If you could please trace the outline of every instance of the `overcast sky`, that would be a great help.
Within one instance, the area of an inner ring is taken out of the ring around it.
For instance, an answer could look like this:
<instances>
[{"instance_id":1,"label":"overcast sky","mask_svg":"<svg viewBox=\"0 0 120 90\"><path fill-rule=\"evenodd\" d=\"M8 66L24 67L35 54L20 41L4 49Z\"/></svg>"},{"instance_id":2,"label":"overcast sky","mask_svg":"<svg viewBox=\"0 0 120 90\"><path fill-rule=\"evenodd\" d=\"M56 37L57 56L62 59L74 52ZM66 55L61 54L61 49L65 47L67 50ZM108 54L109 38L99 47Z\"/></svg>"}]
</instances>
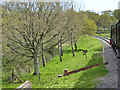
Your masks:
<instances>
[{"instance_id":1,"label":"overcast sky","mask_svg":"<svg viewBox=\"0 0 120 90\"><path fill-rule=\"evenodd\" d=\"M76 6L79 6L77 7L76 8L77 11L80 6L82 10L90 10L94 11L98 13L99 12L100 13L102 11L108 10L112 10L113 12L114 9L118 9L118 3L120 0L69 0L72 1L76 1ZM60 1L58 0L46 0L47 1ZM0 0L0 2L3 1L9 1L9 0ZM45 0L36 0L34 1L41 1L41 2ZM15 0L11 0L10 1L14 1ZM23 0L22 1L26 1L27 0ZM61 1L65 1L67 0L63 0ZM17 1L21 1L21 0L19 0ZM80 3L77 3L78 2Z\"/></svg>"},{"instance_id":2,"label":"overcast sky","mask_svg":"<svg viewBox=\"0 0 120 90\"><path fill-rule=\"evenodd\" d=\"M100 12L106 10L111 10L118 9L118 3L120 0L76 0L79 1L83 2L84 6L83 4L85 10L94 10L96 12Z\"/></svg>"}]
</instances>

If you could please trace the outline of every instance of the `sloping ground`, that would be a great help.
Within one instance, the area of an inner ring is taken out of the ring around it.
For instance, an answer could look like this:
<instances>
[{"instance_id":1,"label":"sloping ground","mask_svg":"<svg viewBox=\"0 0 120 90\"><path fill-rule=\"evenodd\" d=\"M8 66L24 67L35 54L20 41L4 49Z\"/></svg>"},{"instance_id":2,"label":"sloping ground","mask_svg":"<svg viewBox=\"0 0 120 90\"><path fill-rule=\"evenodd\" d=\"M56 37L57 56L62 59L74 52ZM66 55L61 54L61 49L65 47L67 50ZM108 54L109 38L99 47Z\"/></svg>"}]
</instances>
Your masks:
<instances>
[{"instance_id":1,"label":"sloping ground","mask_svg":"<svg viewBox=\"0 0 120 90\"><path fill-rule=\"evenodd\" d=\"M103 34L96 34L96 36L98 36L110 39L110 33L107 33Z\"/></svg>"},{"instance_id":2,"label":"sloping ground","mask_svg":"<svg viewBox=\"0 0 120 90\"><path fill-rule=\"evenodd\" d=\"M64 69L68 69L70 71L76 70L81 68L86 67L99 63L103 62L101 54L102 50L102 43L100 43L100 41L93 37L87 37L87 36L79 40L78 41L77 46L78 44L78 51L75 51L75 57L72 56L72 54L71 47L63 47L64 49L64 55L62 56L63 62L60 62L59 57L59 56L54 57L51 61L46 64L46 67L40 67L41 76L41 80L39 82L39 76L37 75L32 76L32 72L31 74L29 73L24 74L22 78L20 79L24 80L29 81L32 83L32 87L35 88L92 88L96 87L96 83L99 81L91 81L94 80L96 78L103 76L107 74L107 71L104 65L102 64L96 67L94 67L90 69L76 73L72 74L68 76L64 76L60 78L58 78L58 73L64 75ZM2 82L3 88L15 88L19 86L20 84L7 83L5 79L3 79L3 84ZM87 55L87 60L85 56L83 56L82 50L88 50Z\"/></svg>"},{"instance_id":3,"label":"sloping ground","mask_svg":"<svg viewBox=\"0 0 120 90\"><path fill-rule=\"evenodd\" d=\"M99 39L102 43L103 41L104 47L104 58L106 62L108 62L108 64L106 66L106 67L108 71L108 72L107 76L101 77L97 79L102 81L101 82L101 83L97 85L98 87L96 88L118 88L118 60L116 56L114 51L110 45L104 41L100 39Z\"/></svg>"}]
</instances>

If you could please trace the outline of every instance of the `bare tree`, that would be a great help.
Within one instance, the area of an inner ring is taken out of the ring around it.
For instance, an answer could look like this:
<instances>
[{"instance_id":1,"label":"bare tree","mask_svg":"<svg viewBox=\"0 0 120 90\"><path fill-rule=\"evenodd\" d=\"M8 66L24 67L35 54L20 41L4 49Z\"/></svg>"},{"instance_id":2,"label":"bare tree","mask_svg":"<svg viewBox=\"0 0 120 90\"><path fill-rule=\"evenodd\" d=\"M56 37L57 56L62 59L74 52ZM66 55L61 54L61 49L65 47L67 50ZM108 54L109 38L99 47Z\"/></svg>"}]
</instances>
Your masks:
<instances>
[{"instance_id":1,"label":"bare tree","mask_svg":"<svg viewBox=\"0 0 120 90\"><path fill-rule=\"evenodd\" d=\"M56 41L50 45L49 46L49 47L44 48L44 45L46 45L53 41L56 36L61 32L55 31L59 20L61 14L60 13L61 7L56 3L46 3L44 2L40 3L30 2L28 3L18 3L16 8L18 8L11 11L9 9L9 15L5 16L3 16L4 19L8 18L7 21L8 22L3 23L7 25L3 25L3 29L6 30L6 35L10 42L7 46L13 51L16 53L17 53L22 56L30 58L30 60L34 60L34 75L38 75L40 73L39 62L38 58L41 54L43 57L43 58L44 59L44 55L44 51L46 51L53 47L57 45L59 41L58 42ZM7 3L8 6L11 7L12 7L12 5ZM45 67L45 59L43 60L44 65ZM13 23L10 23L11 22Z\"/></svg>"}]
</instances>

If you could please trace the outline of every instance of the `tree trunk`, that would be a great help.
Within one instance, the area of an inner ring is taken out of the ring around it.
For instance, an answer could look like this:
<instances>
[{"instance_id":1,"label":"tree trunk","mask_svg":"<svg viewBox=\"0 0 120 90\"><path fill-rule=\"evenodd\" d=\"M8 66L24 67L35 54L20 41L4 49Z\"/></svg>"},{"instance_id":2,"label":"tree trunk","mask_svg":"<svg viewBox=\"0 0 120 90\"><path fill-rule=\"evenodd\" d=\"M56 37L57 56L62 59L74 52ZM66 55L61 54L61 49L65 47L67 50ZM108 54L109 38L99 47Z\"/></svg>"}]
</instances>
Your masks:
<instances>
[{"instance_id":1,"label":"tree trunk","mask_svg":"<svg viewBox=\"0 0 120 90\"><path fill-rule=\"evenodd\" d=\"M62 57L60 52L60 62L62 62Z\"/></svg>"},{"instance_id":2,"label":"tree trunk","mask_svg":"<svg viewBox=\"0 0 120 90\"><path fill-rule=\"evenodd\" d=\"M61 44L60 48L61 46L61 56L63 56L63 52L62 45L62 39L61 42L60 46Z\"/></svg>"},{"instance_id":3,"label":"tree trunk","mask_svg":"<svg viewBox=\"0 0 120 90\"><path fill-rule=\"evenodd\" d=\"M75 51L77 51L77 44L76 43L77 41L74 36L74 39Z\"/></svg>"},{"instance_id":4,"label":"tree trunk","mask_svg":"<svg viewBox=\"0 0 120 90\"><path fill-rule=\"evenodd\" d=\"M62 55L61 50L61 46L60 35L59 37L58 48L59 55L60 59L60 62L62 62Z\"/></svg>"},{"instance_id":5,"label":"tree trunk","mask_svg":"<svg viewBox=\"0 0 120 90\"><path fill-rule=\"evenodd\" d=\"M73 31L71 34L71 45L73 57L75 56L74 52L73 43Z\"/></svg>"},{"instance_id":6,"label":"tree trunk","mask_svg":"<svg viewBox=\"0 0 120 90\"><path fill-rule=\"evenodd\" d=\"M30 64L28 64L28 73L30 73L31 67L30 69Z\"/></svg>"},{"instance_id":7,"label":"tree trunk","mask_svg":"<svg viewBox=\"0 0 120 90\"><path fill-rule=\"evenodd\" d=\"M33 75L39 75L40 71L39 62L37 55L38 54L34 54L34 71Z\"/></svg>"},{"instance_id":8,"label":"tree trunk","mask_svg":"<svg viewBox=\"0 0 120 90\"><path fill-rule=\"evenodd\" d=\"M61 47L57 47L59 48L59 50L60 62L62 62L62 58Z\"/></svg>"},{"instance_id":9,"label":"tree trunk","mask_svg":"<svg viewBox=\"0 0 120 90\"><path fill-rule=\"evenodd\" d=\"M30 65L29 68L28 73L30 73Z\"/></svg>"},{"instance_id":10,"label":"tree trunk","mask_svg":"<svg viewBox=\"0 0 120 90\"><path fill-rule=\"evenodd\" d=\"M42 49L43 53L42 54L43 66L44 68L46 66L45 61L44 50L44 45L42 43Z\"/></svg>"}]
</instances>

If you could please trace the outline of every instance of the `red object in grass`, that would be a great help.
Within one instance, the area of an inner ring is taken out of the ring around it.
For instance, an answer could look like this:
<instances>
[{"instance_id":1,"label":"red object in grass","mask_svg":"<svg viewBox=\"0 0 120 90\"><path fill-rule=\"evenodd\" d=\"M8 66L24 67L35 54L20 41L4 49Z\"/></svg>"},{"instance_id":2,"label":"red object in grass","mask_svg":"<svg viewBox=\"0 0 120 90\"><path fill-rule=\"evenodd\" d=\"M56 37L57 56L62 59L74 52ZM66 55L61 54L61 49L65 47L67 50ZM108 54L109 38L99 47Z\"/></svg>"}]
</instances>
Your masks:
<instances>
[{"instance_id":1,"label":"red object in grass","mask_svg":"<svg viewBox=\"0 0 120 90\"><path fill-rule=\"evenodd\" d=\"M83 68L69 72L68 73L67 75L74 73L75 73L89 69L93 67L98 66L104 63L99 63L94 65L93 65Z\"/></svg>"}]
</instances>

